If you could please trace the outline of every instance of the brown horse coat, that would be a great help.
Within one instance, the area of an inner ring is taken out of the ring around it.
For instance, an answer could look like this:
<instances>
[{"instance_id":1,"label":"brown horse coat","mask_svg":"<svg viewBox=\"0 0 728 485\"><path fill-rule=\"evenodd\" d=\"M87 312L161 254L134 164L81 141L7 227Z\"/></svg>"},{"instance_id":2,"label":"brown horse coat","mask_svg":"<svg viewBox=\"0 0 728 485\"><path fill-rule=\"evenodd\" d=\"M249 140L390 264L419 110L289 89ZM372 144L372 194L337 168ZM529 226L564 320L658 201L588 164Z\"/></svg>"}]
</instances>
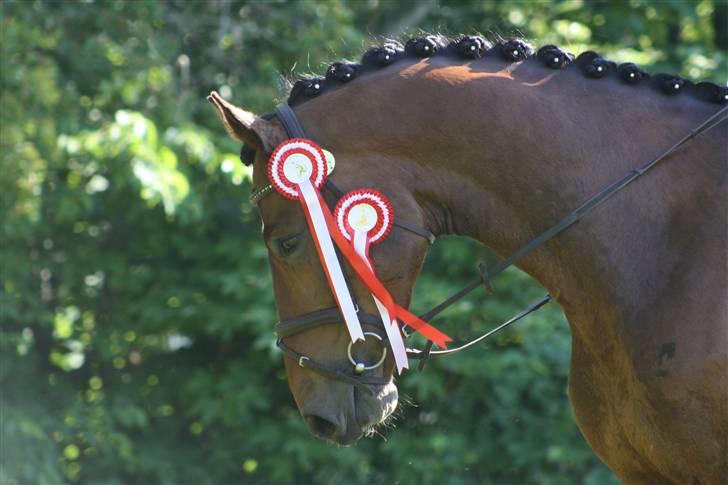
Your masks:
<instances>
[{"instance_id":1,"label":"brown horse coat","mask_svg":"<svg viewBox=\"0 0 728 485\"><path fill-rule=\"evenodd\" d=\"M728 204L726 149L728 126L725 122L678 150L653 171L617 195L580 222L518 263L553 295L567 315L573 339L569 393L578 424L595 453L626 483L725 483L728 478L728 314L726 253ZM688 97L662 95L645 86L592 80L573 70L553 71L533 62L509 64L489 58L465 63L436 57L424 60L404 60L303 104L295 109L309 137L336 155L338 165L332 179L345 190L370 186L392 197L396 213L439 234L459 234L475 238L505 257L609 183L663 151L720 108ZM298 205L273 194L260 203L281 319L334 304L313 249L307 243L293 261L280 256L274 242L285 235L307 231ZM328 383L287 361L291 389L304 416L323 416L332 427L323 430L308 420L313 431L340 442L350 442L393 410L397 389L381 389L374 404L340 383ZM395 231L390 239L372 251L377 270L399 304L407 305L426 249L423 241ZM213 100L234 137L259 147L254 167L254 184L266 184L266 153L286 137L279 124L233 108L214 94ZM346 332L340 326L320 329L291 341L301 350L329 362L345 361ZM367 294L358 284L354 289L361 302Z\"/></svg>"}]
</instances>

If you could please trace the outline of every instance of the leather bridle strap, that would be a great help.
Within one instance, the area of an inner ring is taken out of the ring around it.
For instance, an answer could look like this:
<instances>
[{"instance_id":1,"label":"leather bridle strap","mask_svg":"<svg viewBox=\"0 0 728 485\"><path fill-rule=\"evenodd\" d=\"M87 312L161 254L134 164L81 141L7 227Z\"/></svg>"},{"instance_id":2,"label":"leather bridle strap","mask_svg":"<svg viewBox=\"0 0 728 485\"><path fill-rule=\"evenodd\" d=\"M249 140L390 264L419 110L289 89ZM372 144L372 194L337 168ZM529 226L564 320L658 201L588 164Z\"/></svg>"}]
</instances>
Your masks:
<instances>
[{"instance_id":1,"label":"leather bridle strap","mask_svg":"<svg viewBox=\"0 0 728 485\"><path fill-rule=\"evenodd\" d=\"M306 138L305 132L293 110L285 101L276 106L275 113L279 119L290 138Z\"/></svg>"},{"instance_id":2,"label":"leather bridle strap","mask_svg":"<svg viewBox=\"0 0 728 485\"><path fill-rule=\"evenodd\" d=\"M370 386L383 386L390 382L392 378L387 378L374 376L356 375L350 374L318 362L296 351L289 347L279 338L277 344L285 356L298 363L300 367L313 371L327 378L340 381L354 386L372 395L374 394L374 390Z\"/></svg>"},{"instance_id":3,"label":"leather bridle strap","mask_svg":"<svg viewBox=\"0 0 728 485\"><path fill-rule=\"evenodd\" d=\"M331 323L338 323L341 319L341 313L337 306L319 310L302 315L295 318L279 322L274 327L274 331L279 338L283 339L319 326ZM381 328L382 324L380 319L372 314L359 310L357 313L360 321L363 325L367 325Z\"/></svg>"},{"instance_id":4,"label":"leather bridle strap","mask_svg":"<svg viewBox=\"0 0 728 485\"><path fill-rule=\"evenodd\" d=\"M333 307L312 312L289 320L280 322L275 325L274 330L278 338L276 344L286 356L296 362L301 367L308 369L328 378L341 381L355 386L371 394L373 390L369 386L381 386L386 384L392 379L383 377L361 375L344 371L319 362L297 351L285 344L284 339L322 325L336 323L341 319L338 307ZM383 330L381 321L378 317L363 311L358 311L358 317L364 329L368 327L372 330ZM386 332L381 332L383 340L381 344L386 345Z\"/></svg>"},{"instance_id":5,"label":"leather bridle strap","mask_svg":"<svg viewBox=\"0 0 728 485\"><path fill-rule=\"evenodd\" d=\"M460 346L453 348L444 350L432 351L412 349L408 349L408 355L415 358L423 359L423 355L426 351L428 354L427 359L454 354L473 346L488 338L501 330L525 317L530 314L538 310L552 300L551 296L547 294L539 300L524 309L505 322L501 324L484 334Z\"/></svg>"}]
</instances>

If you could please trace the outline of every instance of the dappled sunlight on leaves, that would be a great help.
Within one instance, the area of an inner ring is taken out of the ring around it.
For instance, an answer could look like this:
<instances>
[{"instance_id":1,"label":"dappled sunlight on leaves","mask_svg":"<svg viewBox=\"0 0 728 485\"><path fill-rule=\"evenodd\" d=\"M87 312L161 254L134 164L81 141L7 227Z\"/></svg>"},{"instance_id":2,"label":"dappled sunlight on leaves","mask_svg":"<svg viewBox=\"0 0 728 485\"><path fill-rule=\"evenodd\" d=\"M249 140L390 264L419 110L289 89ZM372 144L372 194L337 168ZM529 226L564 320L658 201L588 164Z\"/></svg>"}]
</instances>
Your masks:
<instances>
[{"instance_id":1,"label":"dappled sunlight on leaves","mask_svg":"<svg viewBox=\"0 0 728 485\"><path fill-rule=\"evenodd\" d=\"M714 42L715 1L669 2L642 0L627 3L562 0L529 3L470 0L427 2L342 1L262 2L145 2L127 0L68 2L6 0L0 3L1 175L3 210L0 231L0 388L2 451L0 483L33 483L614 483L614 478L587 447L574 422L566 392L570 352L568 325L554 304L490 341L451 359L430 362L425 373L410 371L398 379L402 404L391 421L354 447L340 448L312 439L290 396L272 328L276 315L271 278L257 210L247 202L253 171L239 160L240 145L225 134L205 96L212 88L256 113L270 112L281 97L286 77L323 69L332 58L358 58L373 34L393 36L418 29L510 35L521 31L536 44L555 43L579 53L592 48L619 62L632 61L655 71L677 72L692 79L724 77L728 57ZM495 280L495 295L478 292L438 317L434 322L459 340L484 332L543 294L543 290L520 271L510 269ZM415 291L414 311L422 310L448 296L474 274L477 260L493 261L493 256L471 241L446 238L434 246Z\"/></svg>"}]
</instances>

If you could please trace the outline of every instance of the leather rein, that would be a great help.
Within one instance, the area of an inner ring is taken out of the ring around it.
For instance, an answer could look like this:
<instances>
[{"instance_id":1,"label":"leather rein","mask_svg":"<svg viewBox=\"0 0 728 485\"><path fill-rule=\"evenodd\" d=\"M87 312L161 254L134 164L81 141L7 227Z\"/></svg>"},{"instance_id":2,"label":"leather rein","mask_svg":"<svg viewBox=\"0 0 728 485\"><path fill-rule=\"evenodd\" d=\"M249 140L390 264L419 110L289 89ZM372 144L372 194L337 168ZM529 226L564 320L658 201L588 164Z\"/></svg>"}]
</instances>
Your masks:
<instances>
[{"instance_id":1,"label":"leather rein","mask_svg":"<svg viewBox=\"0 0 728 485\"><path fill-rule=\"evenodd\" d=\"M545 231L524 245L510 256L488 267L483 263L479 264L479 274L461 289L442 302L420 316L421 320L428 321L479 287L484 286L488 293L492 293L490 278L506 270L523 257L539 247L578 221L613 195L644 174L680 147L698 135L714 127L726 119L728 107L723 107L669 148L648 162L632 170L597 193ZM276 323L273 329L277 335L277 345L287 357L297 362L299 366L309 369L325 377L348 383L369 393L374 393L370 386L380 386L389 383L391 378L364 374L361 369L374 369L382 363L386 354L386 337L374 332L383 328L380 318L357 308L360 321L367 333L376 336L382 343L384 350L381 360L376 365L367 367L356 363L351 356L351 343L349 347L349 359L354 366L353 371L324 364L294 350L285 343L286 338L326 324L335 324L341 321L339 308L332 307L308 313ZM478 344L503 329L546 305L553 298L547 294L488 332L458 347L444 350L432 350L433 342L429 340L423 349L407 349L407 356L419 359L418 370L422 370L429 359L454 354ZM289 138L306 138L305 132L291 107L285 102L276 107L275 115L283 125ZM430 243L434 242L435 236L431 231L396 217L393 225L425 238ZM255 205L274 190L271 184L252 191L250 198L251 203ZM344 193L328 179L324 186L339 199ZM403 328L405 336L409 337L409 333Z\"/></svg>"}]
</instances>

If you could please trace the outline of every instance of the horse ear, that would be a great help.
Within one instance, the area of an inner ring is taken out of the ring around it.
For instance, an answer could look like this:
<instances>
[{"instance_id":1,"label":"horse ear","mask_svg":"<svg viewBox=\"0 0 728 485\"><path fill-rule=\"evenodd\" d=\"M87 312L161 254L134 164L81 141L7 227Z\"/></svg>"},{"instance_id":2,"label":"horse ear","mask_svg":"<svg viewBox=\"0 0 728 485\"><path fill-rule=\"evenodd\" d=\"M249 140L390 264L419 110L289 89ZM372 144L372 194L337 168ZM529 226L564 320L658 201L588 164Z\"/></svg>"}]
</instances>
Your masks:
<instances>
[{"instance_id":1,"label":"horse ear","mask_svg":"<svg viewBox=\"0 0 728 485\"><path fill-rule=\"evenodd\" d=\"M212 91L207 98L216 108L221 119L230 135L241 142L263 150L268 153L272 152L275 148L286 139L286 134L282 127L276 122L259 117L253 113L244 110L230 103L220 96L216 91Z\"/></svg>"}]
</instances>

